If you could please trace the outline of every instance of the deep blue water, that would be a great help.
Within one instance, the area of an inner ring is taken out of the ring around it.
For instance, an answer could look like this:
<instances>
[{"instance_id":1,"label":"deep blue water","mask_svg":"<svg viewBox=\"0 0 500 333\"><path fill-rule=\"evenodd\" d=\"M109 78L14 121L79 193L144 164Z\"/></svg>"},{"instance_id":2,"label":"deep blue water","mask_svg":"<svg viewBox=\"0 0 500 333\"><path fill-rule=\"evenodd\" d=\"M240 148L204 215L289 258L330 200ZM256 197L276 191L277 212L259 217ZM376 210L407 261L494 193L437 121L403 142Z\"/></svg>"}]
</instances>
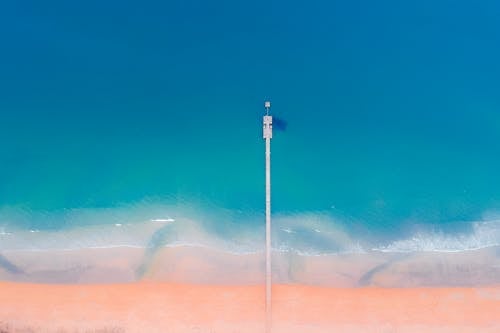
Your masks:
<instances>
[{"instance_id":1,"label":"deep blue water","mask_svg":"<svg viewBox=\"0 0 500 333\"><path fill-rule=\"evenodd\" d=\"M196 221L212 232L230 238L244 230L260 232L264 201L264 145L261 132L264 99L272 99L272 113L287 121L286 131L276 132L273 141L273 208L277 218L277 232L286 229L283 237L293 236L293 244L304 242L319 249L338 249L337 240L314 238L329 228L344 230L355 244L358 239L377 244L433 234L435 244L458 241L457 249L500 243L500 232L488 230L486 240L478 236L478 222L496 220L500 206L500 96L498 92L500 72L500 4L496 1L307 1L182 1L105 2L25 1L0 5L0 208L0 230L59 230L76 226L141 222L165 216Z\"/></svg>"}]
</instances>

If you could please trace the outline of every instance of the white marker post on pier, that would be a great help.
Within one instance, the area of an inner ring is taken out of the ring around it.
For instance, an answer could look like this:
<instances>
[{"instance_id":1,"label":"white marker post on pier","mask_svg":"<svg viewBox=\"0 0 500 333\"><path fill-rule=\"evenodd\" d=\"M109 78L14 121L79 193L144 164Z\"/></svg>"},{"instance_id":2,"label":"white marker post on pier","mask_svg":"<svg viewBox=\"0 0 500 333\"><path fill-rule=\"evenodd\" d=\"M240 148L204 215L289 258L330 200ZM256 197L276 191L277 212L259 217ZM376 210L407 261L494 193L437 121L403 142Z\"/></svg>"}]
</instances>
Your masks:
<instances>
[{"instance_id":1,"label":"white marker post on pier","mask_svg":"<svg viewBox=\"0 0 500 333\"><path fill-rule=\"evenodd\" d=\"M272 316L271 300L272 282L271 248L271 150L272 128L273 117L269 115L269 110L271 106L271 102L267 101L265 103L266 114L263 118L263 136L265 140L266 150L265 157L266 155L266 331L267 333L271 332Z\"/></svg>"}]
</instances>

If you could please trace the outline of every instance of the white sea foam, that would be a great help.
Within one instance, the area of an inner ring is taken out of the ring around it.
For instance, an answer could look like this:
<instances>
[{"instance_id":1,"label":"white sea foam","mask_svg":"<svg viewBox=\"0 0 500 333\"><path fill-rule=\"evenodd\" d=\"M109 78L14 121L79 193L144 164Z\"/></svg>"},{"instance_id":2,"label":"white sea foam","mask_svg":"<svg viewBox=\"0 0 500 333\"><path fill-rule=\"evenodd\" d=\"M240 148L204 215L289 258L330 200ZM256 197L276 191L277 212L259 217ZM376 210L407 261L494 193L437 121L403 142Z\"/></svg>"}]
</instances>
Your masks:
<instances>
[{"instance_id":1,"label":"white sea foam","mask_svg":"<svg viewBox=\"0 0 500 333\"><path fill-rule=\"evenodd\" d=\"M448 234L443 232L421 232L416 234L409 238L394 241L386 245L376 247L372 250L386 252L457 252L473 250L496 246L500 246L500 220L494 220L492 221L472 222L472 232Z\"/></svg>"},{"instance_id":2,"label":"white sea foam","mask_svg":"<svg viewBox=\"0 0 500 333\"><path fill-rule=\"evenodd\" d=\"M158 219L153 219L150 221L155 222L175 222L175 219L169 218L164 219L156 218Z\"/></svg>"},{"instance_id":3,"label":"white sea foam","mask_svg":"<svg viewBox=\"0 0 500 333\"><path fill-rule=\"evenodd\" d=\"M192 205L170 205L146 203L105 209L79 209L52 213L36 212L14 209L0 209L0 251L19 250L58 250L71 249L124 247L157 248L165 246L189 246L208 247L238 254L262 252L265 244L265 217L261 212L245 214L240 211L229 211L212 207L202 208ZM471 250L500 245L500 219L469 223L470 230L459 233L447 233L440 231L425 231L414 232L412 236L382 242L372 239L368 240L366 234L353 234L346 229L346 224L326 213L319 212L293 214L273 214L273 248L277 251L291 251L304 255L320 255L350 253L364 253L368 251L399 252L434 251L446 252ZM51 229L40 228L43 223L55 221L65 226ZM38 226L22 228L17 225Z\"/></svg>"},{"instance_id":4,"label":"white sea foam","mask_svg":"<svg viewBox=\"0 0 500 333\"><path fill-rule=\"evenodd\" d=\"M43 250L52 249L56 250L101 247L132 246L139 247L146 247L150 238L159 227L156 225L150 225L143 223L138 223L131 225L122 225L120 228L114 225L99 225L66 229L55 231L40 231L34 232L31 230L27 231L17 230L5 235L0 235L0 251L11 250Z\"/></svg>"}]
</instances>

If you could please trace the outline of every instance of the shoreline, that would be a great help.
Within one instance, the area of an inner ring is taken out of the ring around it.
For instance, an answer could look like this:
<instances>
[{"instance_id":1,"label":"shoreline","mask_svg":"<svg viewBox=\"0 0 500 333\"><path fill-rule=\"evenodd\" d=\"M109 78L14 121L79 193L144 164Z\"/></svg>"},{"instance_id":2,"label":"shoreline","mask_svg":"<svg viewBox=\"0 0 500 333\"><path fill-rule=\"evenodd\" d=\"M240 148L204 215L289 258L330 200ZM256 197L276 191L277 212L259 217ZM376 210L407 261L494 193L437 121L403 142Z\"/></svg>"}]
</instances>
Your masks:
<instances>
[{"instance_id":1,"label":"shoreline","mask_svg":"<svg viewBox=\"0 0 500 333\"><path fill-rule=\"evenodd\" d=\"M364 255L377 253L388 254L439 254L462 253L472 252L500 248L500 245L488 245L475 248L469 248L461 250L418 250L412 251L394 250L390 250L375 248L369 250L351 251L343 251L327 253L308 253L300 251L290 250L272 249L273 253L284 254L292 253L293 254L306 257L321 257L349 255ZM33 252L37 253L52 252L70 252L88 250L105 250L125 248L138 249L146 250L149 246L137 245L131 245L124 244L120 245L98 246L92 246L69 248L45 248L35 249L31 248L23 249L8 249L0 250L0 253L14 253ZM190 243L183 243L179 244L165 245L159 249L192 248L196 248L222 252L233 255L245 255L262 254L265 250L257 251L232 251L224 249L219 249L215 247L207 245Z\"/></svg>"},{"instance_id":2,"label":"shoreline","mask_svg":"<svg viewBox=\"0 0 500 333\"><path fill-rule=\"evenodd\" d=\"M264 332L265 306L264 285L205 285L147 282L116 284L70 285L52 285L0 282L0 328L8 329L12 332L65 332L124 332L251 333ZM381 288L377 287L339 288L281 284L273 286L272 333L309 332L313 333L342 332L456 332L497 332L500 328L500 286L475 288Z\"/></svg>"},{"instance_id":3,"label":"shoreline","mask_svg":"<svg viewBox=\"0 0 500 333\"><path fill-rule=\"evenodd\" d=\"M239 285L257 284L264 283L265 265L264 253L234 254L204 247L186 246L173 247L147 248L124 247L63 250L0 252L0 281L65 284L124 283L143 281L177 283ZM470 287L500 285L500 246L473 251L445 253L426 252L410 253L389 253L377 252L315 256L305 256L290 252L273 252L273 282L284 284L296 284L331 287L361 287L368 286L391 287L451 287L455 286Z\"/></svg>"}]
</instances>

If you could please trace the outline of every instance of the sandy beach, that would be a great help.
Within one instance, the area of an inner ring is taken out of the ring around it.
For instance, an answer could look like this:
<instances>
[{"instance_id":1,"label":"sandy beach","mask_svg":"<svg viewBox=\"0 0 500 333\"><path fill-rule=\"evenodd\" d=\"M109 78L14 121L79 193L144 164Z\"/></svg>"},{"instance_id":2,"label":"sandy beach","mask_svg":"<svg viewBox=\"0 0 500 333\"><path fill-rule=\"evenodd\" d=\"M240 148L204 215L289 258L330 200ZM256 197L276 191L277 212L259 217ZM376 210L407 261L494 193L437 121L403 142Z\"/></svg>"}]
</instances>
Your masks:
<instances>
[{"instance_id":1,"label":"sandy beach","mask_svg":"<svg viewBox=\"0 0 500 333\"><path fill-rule=\"evenodd\" d=\"M225 286L160 283L143 283L96 285L57 285L0 283L0 312L1 332L187 332L248 333L264 332L264 290L262 286ZM471 288L333 288L291 285L274 285L272 332L493 332L500 331L500 287Z\"/></svg>"},{"instance_id":2,"label":"sandy beach","mask_svg":"<svg viewBox=\"0 0 500 333\"><path fill-rule=\"evenodd\" d=\"M233 254L201 247L180 247L151 249L125 248L85 249L70 251L28 251L6 252L1 255L0 268L0 332L196 332L225 333L264 332L265 315L262 254ZM460 253L416 253L412 254L374 253L307 257L289 253L274 253L272 332L479 332L500 332L500 270L497 247Z\"/></svg>"}]
</instances>

